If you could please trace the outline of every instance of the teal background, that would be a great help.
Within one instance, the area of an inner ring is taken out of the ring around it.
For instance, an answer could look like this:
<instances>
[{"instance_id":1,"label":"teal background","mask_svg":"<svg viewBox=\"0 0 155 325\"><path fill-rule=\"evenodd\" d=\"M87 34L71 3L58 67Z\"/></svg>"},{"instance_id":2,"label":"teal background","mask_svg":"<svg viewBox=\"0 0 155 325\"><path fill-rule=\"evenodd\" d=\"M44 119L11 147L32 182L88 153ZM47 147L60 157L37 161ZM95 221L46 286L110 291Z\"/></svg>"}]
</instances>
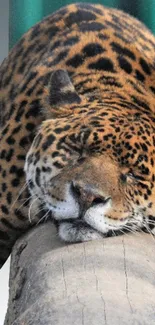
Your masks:
<instances>
[{"instance_id":1,"label":"teal background","mask_svg":"<svg viewBox=\"0 0 155 325\"><path fill-rule=\"evenodd\" d=\"M87 1L61 0L10 0L9 23L9 48L12 48L13 46L26 31L32 26L39 21L44 17L57 10L61 7L71 3L82 2L86 2L99 3L111 7L122 9L138 18L142 21L151 29L154 34L155 32L155 0L104 0L90 1L92 0Z\"/></svg>"}]
</instances>

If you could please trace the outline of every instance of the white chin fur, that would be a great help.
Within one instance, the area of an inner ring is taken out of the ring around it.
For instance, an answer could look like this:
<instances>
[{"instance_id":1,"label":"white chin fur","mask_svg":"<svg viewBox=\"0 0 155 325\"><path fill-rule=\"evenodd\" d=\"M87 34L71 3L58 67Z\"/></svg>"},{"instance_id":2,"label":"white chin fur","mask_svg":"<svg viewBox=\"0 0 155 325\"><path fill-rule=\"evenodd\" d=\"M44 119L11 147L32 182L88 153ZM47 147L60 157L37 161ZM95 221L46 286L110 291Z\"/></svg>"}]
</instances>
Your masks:
<instances>
[{"instance_id":1,"label":"white chin fur","mask_svg":"<svg viewBox=\"0 0 155 325\"><path fill-rule=\"evenodd\" d=\"M103 236L94 230L90 228L89 228L85 225L77 226L73 223L67 222L62 222L59 226L59 230L58 232L61 239L66 242L80 242L94 240L103 238Z\"/></svg>"},{"instance_id":2,"label":"white chin fur","mask_svg":"<svg viewBox=\"0 0 155 325\"><path fill-rule=\"evenodd\" d=\"M70 189L69 185L66 185L65 194L66 192L65 197L63 201L53 201L52 203L50 196L48 202L46 202L47 209L48 209L51 211L54 218L54 219L58 220L62 220L71 218L73 219L77 219L79 215L79 205L76 201L72 195L70 195Z\"/></svg>"},{"instance_id":3,"label":"white chin fur","mask_svg":"<svg viewBox=\"0 0 155 325\"><path fill-rule=\"evenodd\" d=\"M67 203L61 202L57 204L58 205L53 207L53 206L49 204L46 204L48 210L49 209L51 211L53 216L55 220L63 220L71 218L73 219L77 219L79 215L79 208L78 204L74 203L74 205L67 202Z\"/></svg>"}]
</instances>

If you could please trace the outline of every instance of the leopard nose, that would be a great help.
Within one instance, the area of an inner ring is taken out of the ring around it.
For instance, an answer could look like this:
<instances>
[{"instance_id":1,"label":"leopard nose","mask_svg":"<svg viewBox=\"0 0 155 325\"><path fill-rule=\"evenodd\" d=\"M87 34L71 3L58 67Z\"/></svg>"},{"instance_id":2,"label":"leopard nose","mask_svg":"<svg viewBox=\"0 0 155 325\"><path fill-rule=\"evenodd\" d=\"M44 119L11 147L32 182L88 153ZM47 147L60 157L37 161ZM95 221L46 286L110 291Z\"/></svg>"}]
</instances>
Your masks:
<instances>
[{"instance_id":1,"label":"leopard nose","mask_svg":"<svg viewBox=\"0 0 155 325\"><path fill-rule=\"evenodd\" d=\"M110 199L110 197L106 197L96 192L98 191L94 190L93 190L91 185L83 186L73 181L72 180L71 187L71 191L73 195L76 199L80 205L82 209L86 211L89 208L99 204L106 204Z\"/></svg>"}]
</instances>

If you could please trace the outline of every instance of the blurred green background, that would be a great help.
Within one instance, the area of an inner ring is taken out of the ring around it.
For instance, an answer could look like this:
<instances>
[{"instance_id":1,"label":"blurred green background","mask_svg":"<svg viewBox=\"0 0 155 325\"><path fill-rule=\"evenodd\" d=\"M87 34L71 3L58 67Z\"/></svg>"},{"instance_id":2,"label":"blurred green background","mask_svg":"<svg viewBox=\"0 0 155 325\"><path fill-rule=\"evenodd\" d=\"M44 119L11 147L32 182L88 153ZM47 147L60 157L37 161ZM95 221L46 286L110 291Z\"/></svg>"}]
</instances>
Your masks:
<instances>
[{"instance_id":1,"label":"blurred green background","mask_svg":"<svg viewBox=\"0 0 155 325\"><path fill-rule=\"evenodd\" d=\"M9 31L9 47L11 48L28 29L47 15L55 11L61 7L71 3L82 2L86 2L99 3L110 7L114 7L125 11L138 18L146 24L152 31L155 35L155 0L97 0L95 1L91 0L87 1L61 0L10 0L10 8Z\"/></svg>"}]
</instances>

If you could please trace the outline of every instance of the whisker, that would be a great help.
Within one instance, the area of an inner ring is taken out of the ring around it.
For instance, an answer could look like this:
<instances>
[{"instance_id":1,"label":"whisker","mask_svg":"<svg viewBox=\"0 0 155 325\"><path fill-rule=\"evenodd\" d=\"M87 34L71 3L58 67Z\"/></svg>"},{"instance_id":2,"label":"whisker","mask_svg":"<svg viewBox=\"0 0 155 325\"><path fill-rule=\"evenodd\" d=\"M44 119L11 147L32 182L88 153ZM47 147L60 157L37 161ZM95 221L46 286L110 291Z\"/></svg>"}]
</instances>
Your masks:
<instances>
[{"instance_id":1,"label":"whisker","mask_svg":"<svg viewBox=\"0 0 155 325\"><path fill-rule=\"evenodd\" d=\"M138 231L131 228L128 226L124 226L123 229L128 231L129 233L136 234L137 232ZM126 234L126 233L125 232L125 234Z\"/></svg>"},{"instance_id":2,"label":"whisker","mask_svg":"<svg viewBox=\"0 0 155 325\"><path fill-rule=\"evenodd\" d=\"M42 220L46 219L44 220L47 221L48 215L50 211L49 209L45 214L37 223L37 226Z\"/></svg>"},{"instance_id":3,"label":"whisker","mask_svg":"<svg viewBox=\"0 0 155 325\"><path fill-rule=\"evenodd\" d=\"M38 199L38 197L35 199L34 199L30 205L28 213L28 217L30 224L32 222L31 217L31 209L33 205Z\"/></svg>"},{"instance_id":4,"label":"whisker","mask_svg":"<svg viewBox=\"0 0 155 325\"><path fill-rule=\"evenodd\" d=\"M11 206L12 209L19 198L22 193L23 193L27 186L27 183L25 183L22 187L20 191L19 192L18 196L17 197L14 201Z\"/></svg>"},{"instance_id":5,"label":"whisker","mask_svg":"<svg viewBox=\"0 0 155 325\"><path fill-rule=\"evenodd\" d=\"M112 229L113 236L116 237L115 231Z\"/></svg>"},{"instance_id":6,"label":"whisker","mask_svg":"<svg viewBox=\"0 0 155 325\"><path fill-rule=\"evenodd\" d=\"M142 220L141 225L142 226L146 228L147 232L150 234L153 241L154 242L155 242L155 238L152 233L149 227L149 223L152 224L150 223L154 221L150 220L152 221L147 223L147 221L146 220ZM142 229L142 228L141 226L140 229L139 230L144 233L146 232ZM134 217L132 218L136 221L138 220ZM154 226L154 223L153 224Z\"/></svg>"},{"instance_id":7,"label":"whisker","mask_svg":"<svg viewBox=\"0 0 155 325\"><path fill-rule=\"evenodd\" d=\"M155 227L155 221L150 221L149 220L148 225L154 225Z\"/></svg>"},{"instance_id":8,"label":"whisker","mask_svg":"<svg viewBox=\"0 0 155 325\"><path fill-rule=\"evenodd\" d=\"M131 222L126 224L122 227L126 227L133 230L136 228L137 229L141 228L137 225L138 224L132 223Z\"/></svg>"},{"instance_id":9,"label":"whisker","mask_svg":"<svg viewBox=\"0 0 155 325\"><path fill-rule=\"evenodd\" d=\"M150 229L148 224L144 222L143 221L143 225L151 236L152 239L155 243L155 238L152 233ZM144 232L143 229L142 231Z\"/></svg>"},{"instance_id":10,"label":"whisker","mask_svg":"<svg viewBox=\"0 0 155 325\"><path fill-rule=\"evenodd\" d=\"M24 200L24 202L18 207L17 211L21 209L24 205L24 204L35 196L35 194L28 197L29 198L23 199L22 198L22 202Z\"/></svg>"},{"instance_id":11,"label":"whisker","mask_svg":"<svg viewBox=\"0 0 155 325\"><path fill-rule=\"evenodd\" d=\"M40 212L45 210L45 207L44 207L39 210L37 212L34 216L34 219Z\"/></svg>"},{"instance_id":12,"label":"whisker","mask_svg":"<svg viewBox=\"0 0 155 325\"><path fill-rule=\"evenodd\" d=\"M126 236L128 236L130 235L122 230L120 230L121 233Z\"/></svg>"}]
</instances>

